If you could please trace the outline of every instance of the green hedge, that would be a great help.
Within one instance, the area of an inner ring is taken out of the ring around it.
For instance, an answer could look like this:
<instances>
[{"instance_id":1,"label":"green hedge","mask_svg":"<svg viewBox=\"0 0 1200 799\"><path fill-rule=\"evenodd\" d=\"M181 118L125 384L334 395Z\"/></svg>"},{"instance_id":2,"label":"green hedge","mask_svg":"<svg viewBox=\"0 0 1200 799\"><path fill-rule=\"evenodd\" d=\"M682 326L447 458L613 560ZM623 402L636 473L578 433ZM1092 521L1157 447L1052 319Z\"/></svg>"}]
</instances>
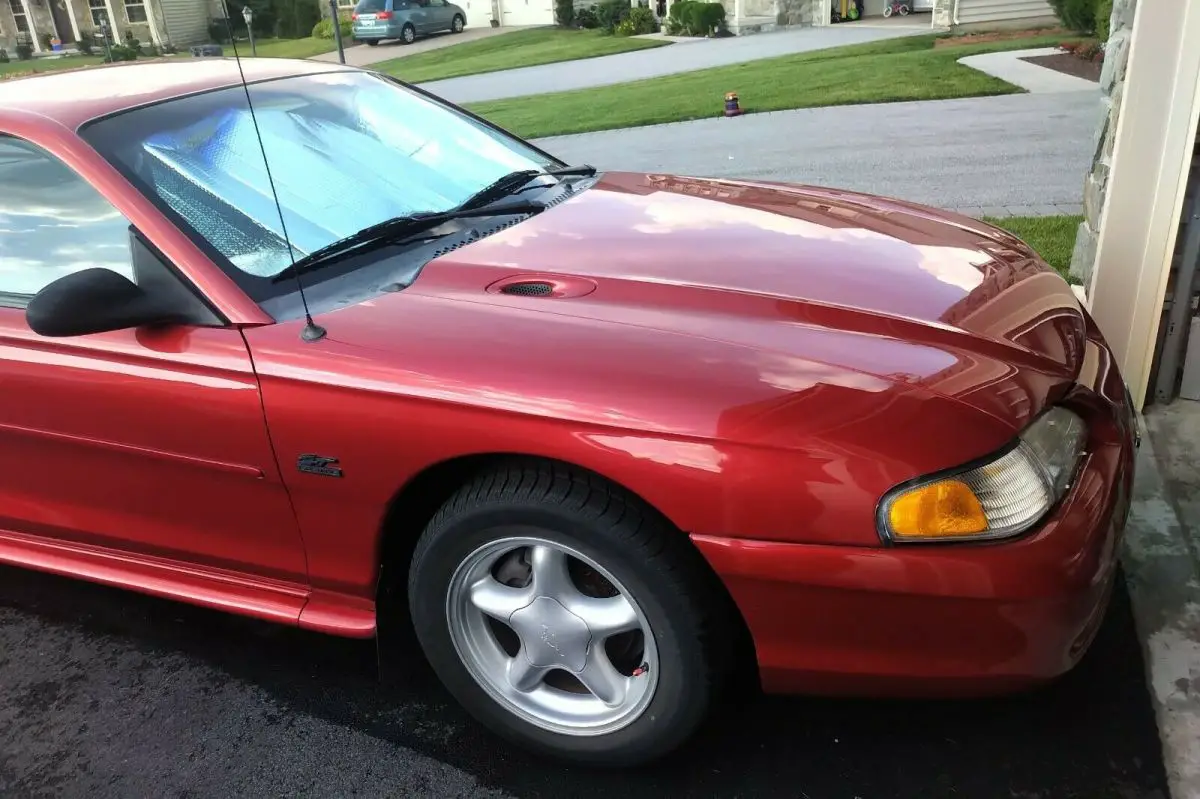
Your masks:
<instances>
[{"instance_id":1,"label":"green hedge","mask_svg":"<svg viewBox=\"0 0 1200 799\"><path fill-rule=\"evenodd\" d=\"M1063 25L1076 31L1090 33L1097 31L1098 7L1103 0L1048 0ZM1109 14L1111 14L1111 3L1109 3ZM1107 27L1107 19L1104 26Z\"/></svg>"},{"instance_id":2,"label":"green hedge","mask_svg":"<svg viewBox=\"0 0 1200 799\"><path fill-rule=\"evenodd\" d=\"M334 40L334 30L332 21L328 18L325 18L316 23L313 27L311 33L312 38L328 40ZM352 21L344 17L340 17L340 23L341 33L343 40L349 39L352 35Z\"/></svg>"},{"instance_id":3,"label":"green hedge","mask_svg":"<svg viewBox=\"0 0 1200 799\"><path fill-rule=\"evenodd\" d=\"M1110 26L1113 9L1113 0L1100 0L1096 9L1096 37L1102 41L1107 41L1110 35Z\"/></svg>"},{"instance_id":4,"label":"green hedge","mask_svg":"<svg viewBox=\"0 0 1200 799\"><path fill-rule=\"evenodd\" d=\"M725 7L719 2L702 2L698 0L680 0L671 5L668 17L667 30L670 35L706 36L724 27L726 16Z\"/></svg>"}]
</instances>

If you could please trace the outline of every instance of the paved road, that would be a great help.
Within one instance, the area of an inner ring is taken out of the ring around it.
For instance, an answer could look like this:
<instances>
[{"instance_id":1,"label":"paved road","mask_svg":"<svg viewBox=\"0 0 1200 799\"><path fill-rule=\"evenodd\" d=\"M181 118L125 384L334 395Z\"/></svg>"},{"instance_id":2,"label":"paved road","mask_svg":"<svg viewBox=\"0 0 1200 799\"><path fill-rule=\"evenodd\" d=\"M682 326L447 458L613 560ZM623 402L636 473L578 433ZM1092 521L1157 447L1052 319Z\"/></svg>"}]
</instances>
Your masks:
<instances>
[{"instance_id":1,"label":"paved road","mask_svg":"<svg viewBox=\"0 0 1200 799\"><path fill-rule=\"evenodd\" d=\"M790 54L930 32L927 26L889 26L867 27L849 25L787 30L768 34L717 39L701 39L650 49L580 60L456 78L422 84L424 88L458 104L607 85Z\"/></svg>"},{"instance_id":2,"label":"paved road","mask_svg":"<svg viewBox=\"0 0 1200 799\"><path fill-rule=\"evenodd\" d=\"M564 769L508 749L479 731L447 698L417 656L401 662L389 688L375 680L372 646L243 621L201 610L0 567L0 796L80 798L269 796L576 799L726 797L817 799L1166 799L1159 747L1127 601L1122 590L1089 658L1069 677L1046 690L1013 699L958 704L856 702L772 699L728 712L699 741L669 761L651 769L613 774Z\"/></svg>"},{"instance_id":3,"label":"paved road","mask_svg":"<svg viewBox=\"0 0 1200 799\"><path fill-rule=\"evenodd\" d=\"M761 114L542 139L536 143L571 163L588 162L604 169L672 173L708 177L741 177L802 182L870 192L943 207L1005 215L1005 205L1032 213L1079 213L1084 175L1090 166L1098 111L1098 91L839 107Z\"/></svg>"}]
</instances>

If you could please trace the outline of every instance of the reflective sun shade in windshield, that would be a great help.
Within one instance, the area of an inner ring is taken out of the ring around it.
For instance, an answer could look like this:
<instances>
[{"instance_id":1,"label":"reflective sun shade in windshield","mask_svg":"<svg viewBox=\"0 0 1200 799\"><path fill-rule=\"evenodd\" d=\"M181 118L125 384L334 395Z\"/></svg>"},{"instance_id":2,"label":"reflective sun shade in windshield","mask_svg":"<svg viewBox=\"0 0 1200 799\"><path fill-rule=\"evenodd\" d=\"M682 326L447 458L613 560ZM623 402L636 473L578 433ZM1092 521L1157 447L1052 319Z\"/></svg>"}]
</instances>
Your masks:
<instances>
[{"instance_id":1,"label":"reflective sun shade in windshield","mask_svg":"<svg viewBox=\"0 0 1200 799\"><path fill-rule=\"evenodd\" d=\"M293 261L286 244L290 240L296 259L365 227L398 216L451 209L499 177L515 170L544 168L551 162L533 149L462 114L379 77L361 72L333 72L250 84L253 117L242 86L186 97L125 113L94 123L82 135L158 204L170 210L203 246L244 274L263 278L279 273Z\"/></svg>"}]
</instances>

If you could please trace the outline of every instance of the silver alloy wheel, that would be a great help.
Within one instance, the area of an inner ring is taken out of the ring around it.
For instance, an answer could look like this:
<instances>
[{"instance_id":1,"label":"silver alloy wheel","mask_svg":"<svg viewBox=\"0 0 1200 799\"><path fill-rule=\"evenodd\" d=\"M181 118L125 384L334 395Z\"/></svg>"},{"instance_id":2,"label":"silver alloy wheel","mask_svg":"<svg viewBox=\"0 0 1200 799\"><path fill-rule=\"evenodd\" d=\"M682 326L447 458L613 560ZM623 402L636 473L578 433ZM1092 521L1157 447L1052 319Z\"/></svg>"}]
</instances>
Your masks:
<instances>
[{"instance_id":1,"label":"silver alloy wheel","mask_svg":"<svg viewBox=\"0 0 1200 799\"><path fill-rule=\"evenodd\" d=\"M455 16L452 23L452 28L453 32L457 33L461 33L464 29L464 25L461 17Z\"/></svg>"},{"instance_id":2,"label":"silver alloy wheel","mask_svg":"<svg viewBox=\"0 0 1200 799\"><path fill-rule=\"evenodd\" d=\"M407 26L402 29L402 38L407 43L412 43L415 39L415 30L411 26Z\"/></svg>"},{"instance_id":3,"label":"silver alloy wheel","mask_svg":"<svg viewBox=\"0 0 1200 799\"><path fill-rule=\"evenodd\" d=\"M646 617L633 597L604 567L572 548L537 537L524 535L492 541L468 555L452 576L447 593L447 620L453 645L470 674L499 704L528 722L548 731L575 736L594 736L620 730L640 717L654 696L658 678L658 656L655 638Z\"/></svg>"}]
</instances>

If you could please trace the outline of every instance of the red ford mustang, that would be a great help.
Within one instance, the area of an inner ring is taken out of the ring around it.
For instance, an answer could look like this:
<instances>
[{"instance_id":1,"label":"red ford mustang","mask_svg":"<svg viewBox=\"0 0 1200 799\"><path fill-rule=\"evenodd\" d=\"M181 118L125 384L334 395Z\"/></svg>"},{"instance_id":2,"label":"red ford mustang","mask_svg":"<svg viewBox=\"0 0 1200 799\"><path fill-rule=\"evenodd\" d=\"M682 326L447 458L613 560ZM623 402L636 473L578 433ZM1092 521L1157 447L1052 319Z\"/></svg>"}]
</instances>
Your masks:
<instances>
[{"instance_id":1,"label":"red ford mustang","mask_svg":"<svg viewBox=\"0 0 1200 799\"><path fill-rule=\"evenodd\" d=\"M1010 690L1056 678L1080 660L1104 615L1128 504L1136 431L1115 358L1066 283L1015 237L978 221L862 194L768 183L609 173L569 165L440 100L373 73L312 62L244 61L213 60L146 63L30 78L0 84L0 437L11 468L0 487L0 560L343 636L370 637L393 618L379 598L398 586L424 652L451 692L484 723L518 743L565 758L606 765L646 761L679 746L701 723L720 689L746 670L768 691L884 695L968 695Z\"/></svg>"}]
</instances>

